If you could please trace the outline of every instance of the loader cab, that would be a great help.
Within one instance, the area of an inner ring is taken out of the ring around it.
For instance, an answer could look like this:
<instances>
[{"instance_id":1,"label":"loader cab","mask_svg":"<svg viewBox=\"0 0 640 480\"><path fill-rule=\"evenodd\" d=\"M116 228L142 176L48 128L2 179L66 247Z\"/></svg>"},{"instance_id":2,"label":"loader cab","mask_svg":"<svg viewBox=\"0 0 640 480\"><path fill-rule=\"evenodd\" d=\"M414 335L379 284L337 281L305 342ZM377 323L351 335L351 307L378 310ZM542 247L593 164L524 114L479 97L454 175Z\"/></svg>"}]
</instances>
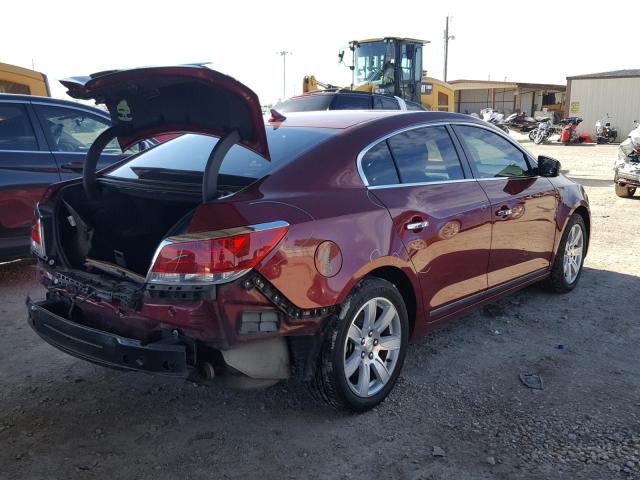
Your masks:
<instances>
[{"instance_id":1,"label":"loader cab","mask_svg":"<svg viewBox=\"0 0 640 480\"><path fill-rule=\"evenodd\" d=\"M353 74L352 89L397 96L407 100L419 103L421 99L422 61L422 46L428 42L421 40L393 37L350 42L350 48L353 53L353 62L352 66Z\"/></svg>"}]
</instances>

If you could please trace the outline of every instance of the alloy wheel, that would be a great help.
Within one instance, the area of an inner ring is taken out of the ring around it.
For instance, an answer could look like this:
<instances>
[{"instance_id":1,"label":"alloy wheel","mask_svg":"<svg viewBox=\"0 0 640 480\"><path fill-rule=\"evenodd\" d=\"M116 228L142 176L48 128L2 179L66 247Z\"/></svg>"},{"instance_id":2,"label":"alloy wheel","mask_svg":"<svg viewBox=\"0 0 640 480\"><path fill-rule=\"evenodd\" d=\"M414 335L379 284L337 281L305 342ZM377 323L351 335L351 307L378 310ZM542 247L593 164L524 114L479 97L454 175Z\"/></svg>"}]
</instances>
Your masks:
<instances>
[{"instance_id":1,"label":"alloy wheel","mask_svg":"<svg viewBox=\"0 0 640 480\"><path fill-rule=\"evenodd\" d=\"M376 297L366 302L357 312L351 320L344 347L344 373L349 387L356 396L366 398L375 395L382 390L389 381L397 365L402 341L400 317L397 310L391 301L382 297Z\"/></svg>"},{"instance_id":2,"label":"alloy wheel","mask_svg":"<svg viewBox=\"0 0 640 480\"><path fill-rule=\"evenodd\" d=\"M565 279L568 284L572 284L576 279L581 269L584 250L584 237L582 229L579 224L574 224L570 231L566 241L563 267Z\"/></svg>"}]
</instances>

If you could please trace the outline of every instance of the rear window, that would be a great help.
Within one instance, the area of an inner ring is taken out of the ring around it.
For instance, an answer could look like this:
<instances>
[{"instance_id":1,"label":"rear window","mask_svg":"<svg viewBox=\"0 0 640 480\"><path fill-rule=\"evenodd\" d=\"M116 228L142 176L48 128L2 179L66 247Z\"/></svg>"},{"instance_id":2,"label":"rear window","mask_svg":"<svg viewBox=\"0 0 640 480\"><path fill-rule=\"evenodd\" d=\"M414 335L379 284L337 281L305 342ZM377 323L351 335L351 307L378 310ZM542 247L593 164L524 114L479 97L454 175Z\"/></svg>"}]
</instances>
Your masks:
<instances>
[{"instance_id":1,"label":"rear window","mask_svg":"<svg viewBox=\"0 0 640 480\"><path fill-rule=\"evenodd\" d=\"M281 113L295 112L328 110L334 95L309 95L289 99L275 105L274 109Z\"/></svg>"},{"instance_id":2,"label":"rear window","mask_svg":"<svg viewBox=\"0 0 640 480\"><path fill-rule=\"evenodd\" d=\"M211 151L219 138L204 135L186 134L157 146L135 157L130 161L107 173L106 176L124 179L161 181L200 184L205 166ZM228 176L247 184L265 175L327 139L336 133L337 129L296 127L266 127L267 137L271 159L271 163L257 154L239 145L233 146L224 159L220 171L220 176Z\"/></svg>"},{"instance_id":3,"label":"rear window","mask_svg":"<svg viewBox=\"0 0 640 480\"><path fill-rule=\"evenodd\" d=\"M334 100L331 106L331 110L367 110L372 108L370 95L361 94L355 95L348 95L340 94L335 96Z\"/></svg>"}]
</instances>

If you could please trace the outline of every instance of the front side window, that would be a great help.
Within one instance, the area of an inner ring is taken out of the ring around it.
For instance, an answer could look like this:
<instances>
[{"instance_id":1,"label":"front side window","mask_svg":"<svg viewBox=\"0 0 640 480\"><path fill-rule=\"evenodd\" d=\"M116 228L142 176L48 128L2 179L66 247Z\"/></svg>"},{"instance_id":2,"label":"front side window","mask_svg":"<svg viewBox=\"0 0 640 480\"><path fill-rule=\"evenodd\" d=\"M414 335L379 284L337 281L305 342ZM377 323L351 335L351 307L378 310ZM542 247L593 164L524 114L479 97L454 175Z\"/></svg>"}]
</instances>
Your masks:
<instances>
[{"instance_id":1,"label":"front side window","mask_svg":"<svg viewBox=\"0 0 640 480\"><path fill-rule=\"evenodd\" d=\"M0 105L0 150L38 150L38 148L34 132L26 111L23 105L15 104Z\"/></svg>"},{"instance_id":2,"label":"front side window","mask_svg":"<svg viewBox=\"0 0 640 480\"><path fill-rule=\"evenodd\" d=\"M401 133L390 138L388 142L399 172L402 183L418 183L444 181L465 179L461 164L453 143L445 127L425 127Z\"/></svg>"},{"instance_id":3,"label":"front side window","mask_svg":"<svg viewBox=\"0 0 640 480\"><path fill-rule=\"evenodd\" d=\"M52 150L59 152L86 153L93 142L110 124L108 120L83 111L69 108L40 105L36 107L46 133L52 146ZM107 154L120 154L121 151L115 139L106 146L102 153Z\"/></svg>"},{"instance_id":4,"label":"front side window","mask_svg":"<svg viewBox=\"0 0 640 480\"><path fill-rule=\"evenodd\" d=\"M531 170L526 160L524 153L510 142L499 135L483 128L466 126L455 126L456 130L460 135L461 139L470 155L470 159L479 178L521 177L530 175Z\"/></svg>"}]
</instances>

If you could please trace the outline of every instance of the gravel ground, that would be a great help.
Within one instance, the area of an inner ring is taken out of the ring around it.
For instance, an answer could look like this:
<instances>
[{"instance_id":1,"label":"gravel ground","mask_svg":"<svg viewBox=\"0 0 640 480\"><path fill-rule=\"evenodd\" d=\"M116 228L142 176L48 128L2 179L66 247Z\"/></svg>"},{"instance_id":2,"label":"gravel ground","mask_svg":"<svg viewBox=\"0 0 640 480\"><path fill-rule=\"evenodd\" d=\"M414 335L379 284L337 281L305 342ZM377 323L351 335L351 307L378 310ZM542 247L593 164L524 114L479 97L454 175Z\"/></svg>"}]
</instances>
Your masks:
<instances>
[{"instance_id":1,"label":"gravel ground","mask_svg":"<svg viewBox=\"0 0 640 480\"><path fill-rule=\"evenodd\" d=\"M262 391L243 392L107 370L67 356L42 342L26 325L25 295L40 298L44 292L35 281L33 265L13 264L0 268L0 479L183 478L296 478L519 479L566 478L597 479L640 478L640 330L639 326L640 296L640 201L615 197L611 170L617 146L537 146L526 143L534 153L544 153L560 159L567 174L585 185L592 203L593 231L591 246L579 287L568 295L552 295L533 287L456 321L411 345L401 379L387 401L367 414L351 415L311 404L285 384ZM542 375L545 390L527 389L517 376L524 371Z\"/></svg>"}]
</instances>

